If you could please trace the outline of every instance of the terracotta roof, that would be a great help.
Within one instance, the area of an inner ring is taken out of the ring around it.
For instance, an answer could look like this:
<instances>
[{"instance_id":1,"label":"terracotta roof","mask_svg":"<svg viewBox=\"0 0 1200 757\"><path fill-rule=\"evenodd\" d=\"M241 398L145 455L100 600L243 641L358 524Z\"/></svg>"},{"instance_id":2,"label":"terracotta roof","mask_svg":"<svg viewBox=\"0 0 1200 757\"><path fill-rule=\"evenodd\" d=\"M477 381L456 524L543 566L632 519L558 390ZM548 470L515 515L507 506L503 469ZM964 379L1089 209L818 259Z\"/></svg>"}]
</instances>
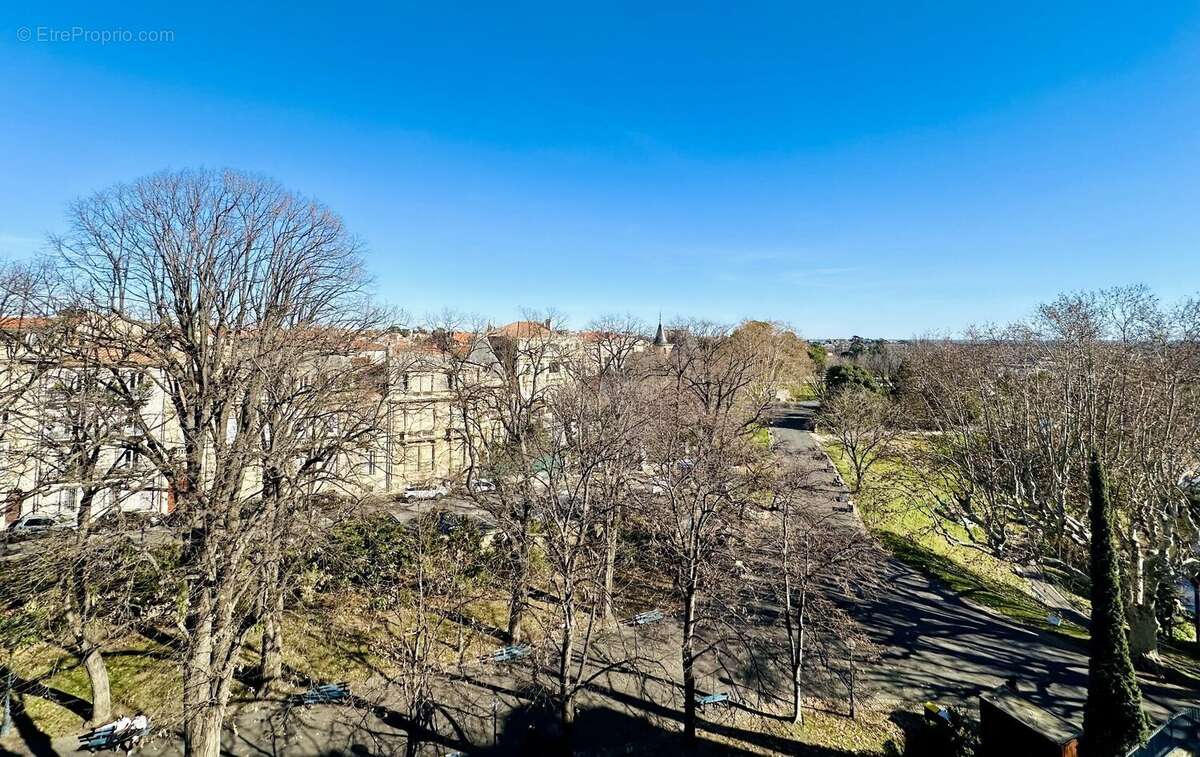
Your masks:
<instances>
[{"instance_id":1,"label":"terracotta roof","mask_svg":"<svg viewBox=\"0 0 1200 757\"><path fill-rule=\"evenodd\" d=\"M0 317L0 329L7 330L20 330L26 328L34 328L44 326L50 324L50 319L42 317Z\"/></svg>"},{"instance_id":2,"label":"terracotta roof","mask_svg":"<svg viewBox=\"0 0 1200 757\"><path fill-rule=\"evenodd\" d=\"M493 335L502 336L510 338L530 338L538 336L544 336L551 333L551 329L541 322L524 320L525 321L516 321L500 327L493 332Z\"/></svg>"}]
</instances>

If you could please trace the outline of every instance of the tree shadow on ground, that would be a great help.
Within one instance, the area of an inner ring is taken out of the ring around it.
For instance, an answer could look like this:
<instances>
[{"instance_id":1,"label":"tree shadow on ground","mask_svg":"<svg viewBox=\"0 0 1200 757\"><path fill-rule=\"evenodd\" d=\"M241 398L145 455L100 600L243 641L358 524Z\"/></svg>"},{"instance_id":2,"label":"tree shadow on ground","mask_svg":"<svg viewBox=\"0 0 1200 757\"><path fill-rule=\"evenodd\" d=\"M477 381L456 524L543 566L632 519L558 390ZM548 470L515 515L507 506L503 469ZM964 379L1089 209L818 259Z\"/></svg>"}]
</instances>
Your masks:
<instances>
[{"instance_id":1,"label":"tree shadow on ground","mask_svg":"<svg viewBox=\"0 0 1200 757\"><path fill-rule=\"evenodd\" d=\"M91 716L92 710L92 702L65 691L48 686L38 679L29 679L13 673L11 678L14 692L21 695L37 697L61 706L77 716L85 720ZM10 674L8 668L0 665L0 680L4 679Z\"/></svg>"},{"instance_id":2,"label":"tree shadow on ground","mask_svg":"<svg viewBox=\"0 0 1200 757\"><path fill-rule=\"evenodd\" d=\"M508 639L507 631L502 630L492 625L453 609L435 609L431 611L450 621L482 635L492 638L501 643L507 643Z\"/></svg>"},{"instance_id":3,"label":"tree shadow on ground","mask_svg":"<svg viewBox=\"0 0 1200 757\"><path fill-rule=\"evenodd\" d=\"M389 725L405 730L418 740L420 747L413 753L428 754L430 745L447 754L455 752L484 757L517 757L521 755L543 755L547 757L616 757L620 755L662 755L691 754L703 757L722 755L736 756L758 754L763 750L803 757L856 757L854 752L805 744L791 739L748 730L703 719L694 751L688 751L676 719L665 724L650 717L605 706L587 707L579 710L569 734L562 729L556 709L547 699L510 711L500 722L490 743L471 743L428 731L397 713L384 713L375 707L375 714L386 719ZM321 757L344 757L369 755L402 754L393 748L386 752L360 742L320 752ZM748 745L738 746L720 741L721 737Z\"/></svg>"},{"instance_id":4,"label":"tree shadow on ground","mask_svg":"<svg viewBox=\"0 0 1200 757\"><path fill-rule=\"evenodd\" d=\"M891 533L884 533L879 536L885 546L898 560L941 583L960 597L1000 611L1004 614L1032 622L1041 621L1045 616L1045 610L1035 600L1016 589L999 583L976 573L942 555L938 554L907 537ZM1081 641L1079 647L1084 648Z\"/></svg>"},{"instance_id":5,"label":"tree shadow on ground","mask_svg":"<svg viewBox=\"0 0 1200 757\"><path fill-rule=\"evenodd\" d=\"M30 717L26 710L24 694L12 697L11 704L12 723L18 735L31 754L38 755L53 755L57 754L52 747L49 735L39 729ZM0 755L9 753L0 749Z\"/></svg>"}]
</instances>

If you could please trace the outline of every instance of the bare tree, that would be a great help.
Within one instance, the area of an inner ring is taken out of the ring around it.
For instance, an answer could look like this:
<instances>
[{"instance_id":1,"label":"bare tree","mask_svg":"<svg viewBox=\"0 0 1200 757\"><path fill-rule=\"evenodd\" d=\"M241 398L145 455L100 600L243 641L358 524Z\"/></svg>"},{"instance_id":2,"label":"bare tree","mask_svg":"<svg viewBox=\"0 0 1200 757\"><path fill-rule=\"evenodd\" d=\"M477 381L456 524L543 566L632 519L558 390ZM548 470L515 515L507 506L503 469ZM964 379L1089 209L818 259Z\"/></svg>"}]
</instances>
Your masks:
<instances>
[{"instance_id":1,"label":"bare tree","mask_svg":"<svg viewBox=\"0 0 1200 757\"><path fill-rule=\"evenodd\" d=\"M851 487L854 492L860 491L869 472L894 452L897 441L902 432L896 416L896 408L889 399L875 392L857 387L848 387L827 397L821 407L820 420L822 426L832 437L836 445L850 464L853 474Z\"/></svg>"},{"instance_id":2,"label":"bare tree","mask_svg":"<svg viewBox=\"0 0 1200 757\"><path fill-rule=\"evenodd\" d=\"M69 334L69 330L60 328L55 318L64 302L60 291L61 279L46 261L7 263L0 267L0 463L0 485L3 489L4 503L3 517L11 521L20 516L23 503L27 498L27 465L33 458L27 453L33 437L40 433L39 403L34 396L42 385L48 372L56 368L57 341Z\"/></svg>"},{"instance_id":3,"label":"bare tree","mask_svg":"<svg viewBox=\"0 0 1200 757\"><path fill-rule=\"evenodd\" d=\"M862 635L852 617L843 606L850 603L874 582L872 551L876 549L867 535L857 524L839 519L837 513L820 507L814 499L809 471L782 462L782 469L771 482L769 510L778 516L778 529L767 532L773 537L766 551L771 567L786 635L788 668L791 687L791 720L797 724L803 721L802 699L805 668L811 650L821 648L820 657L828 659L830 653L821 647L830 643L845 643Z\"/></svg>"},{"instance_id":4,"label":"bare tree","mask_svg":"<svg viewBox=\"0 0 1200 757\"><path fill-rule=\"evenodd\" d=\"M792 330L783 323L748 320L739 325L732 333L730 338L744 344L747 351L755 356L757 361L755 372L761 385L755 388L755 393L773 399L778 392L789 394L797 393L804 384L812 380L814 372L813 362L808 353L808 345Z\"/></svg>"},{"instance_id":5,"label":"bare tree","mask_svg":"<svg viewBox=\"0 0 1200 757\"><path fill-rule=\"evenodd\" d=\"M324 542L322 525L340 520L352 508L366 488L358 485L360 469L388 449L383 420L383 405L388 377L384 346L358 334L332 330L307 329L288 349L279 350L271 367L271 377L260 396L260 468L262 472L262 518L266 534L265 544L257 558L262 579L261 615L262 635L259 680L265 694L273 692L281 681L283 648L283 614L296 580L306 561Z\"/></svg>"},{"instance_id":6,"label":"bare tree","mask_svg":"<svg viewBox=\"0 0 1200 757\"><path fill-rule=\"evenodd\" d=\"M1064 296L1040 309L1032 321L972 332L962 341L939 340L919 344L912 363L918 391L938 432L936 443L911 447L922 501L930 503L939 518L957 526L947 537L965 541L1011 561L1036 563L1079 577L1085 572L1089 535L1086 513L1087 450L1095 447L1113 481L1125 558L1132 647L1137 654L1152 655L1155 647L1155 577L1178 571L1198 540L1197 516L1181 486L1197 461L1200 353L1195 299L1166 309L1142 286Z\"/></svg>"},{"instance_id":7,"label":"bare tree","mask_svg":"<svg viewBox=\"0 0 1200 757\"><path fill-rule=\"evenodd\" d=\"M13 574L2 589L8 603L32 602L45 606L49 632L78 657L88 675L92 690L92 722L104 722L111 714L111 695L103 648L116 629L125 628L114 619L128 620L128 603L113 605L111 592L102 602L98 592L120 580L120 568L135 569L141 561L136 548L124 538L120 514L125 506L150 507L155 499L137 453L135 417L149 400L142 366L93 339L94 315L72 308L62 278L44 264L15 269L5 280L5 305L22 314L8 321L3 338L7 348L2 374L12 379L2 415L4 470L16 486L10 506L32 503L72 526L71 539L61 539L51 554L57 564L48 564L45 550L24 550L12 559ZM106 515L119 532L100 538L112 544L100 545L93 536L100 515Z\"/></svg>"},{"instance_id":8,"label":"bare tree","mask_svg":"<svg viewBox=\"0 0 1200 757\"><path fill-rule=\"evenodd\" d=\"M153 378L166 400L167 411L154 420L139 416L139 450L165 486L180 523L186 610L182 619L185 747L188 755L216 755L241 643L257 621L261 595L253 555L265 532L261 452L265 417L259 400L274 377L270 368L284 351L295 357L297 334L314 327L351 335L371 325L373 314L364 304L364 281L356 244L333 213L264 179L226 171L165 173L98 193L71 206L71 231L55 241L58 253L76 277L90 309L102 315L95 337L156 367Z\"/></svg>"},{"instance_id":9,"label":"bare tree","mask_svg":"<svg viewBox=\"0 0 1200 757\"><path fill-rule=\"evenodd\" d=\"M486 432L467 441L481 446L479 457L495 485L495 494L482 499L480 503L491 511L508 537L510 589L507 637L515 644L522 638L521 626L529 600L529 589L532 577L537 491L542 484L538 474L554 462L541 456L539 441L555 431L546 423L549 403L568 378L566 364L573 356L565 352L555 314L527 313L527 319L486 335L487 349L494 361L486 369L486 375L497 376L499 381L476 381L471 390L473 407L464 409L476 417L473 425L489 424Z\"/></svg>"},{"instance_id":10,"label":"bare tree","mask_svg":"<svg viewBox=\"0 0 1200 757\"><path fill-rule=\"evenodd\" d=\"M547 407L546 433L539 435L538 459L546 461L537 472L538 481L532 490L541 544L548 562L547 581L553 610L546 619L546 635L556 641L556 698L565 732L569 738L579 691L591 680L626 661L610 661L590 671L593 647L605 619L605 524L611 521L610 511L629 495L631 450L645 417L636 386L628 382L605 384L594 376L581 378L557 390Z\"/></svg>"},{"instance_id":11,"label":"bare tree","mask_svg":"<svg viewBox=\"0 0 1200 757\"><path fill-rule=\"evenodd\" d=\"M680 654L683 677L685 741L695 745L697 722L696 662L720 644L719 632L705 642L705 632L721 629L741 604L738 586L745 571L747 529L743 525L757 487L754 462L763 451L751 443L750 434L770 401L762 392L759 356L742 341L730 339L728 330L708 324L693 324L685 333L677 332L676 346L659 368L654 409L643 436L646 478L635 495L644 525L649 529L653 561L666 573L682 615Z\"/></svg>"},{"instance_id":12,"label":"bare tree","mask_svg":"<svg viewBox=\"0 0 1200 757\"><path fill-rule=\"evenodd\" d=\"M647 394L646 378L653 365L653 355L646 355L647 342L644 324L631 317L607 317L593 322L588 355L576 362L576 381L593 381L601 395L607 397L640 398L623 404L629 408L645 405ZM605 507L602 515L604 547L603 581L599 598L601 617L613 619L618 547L625 518L625 505L634 474L640 465L642 453L634 437L601 462L600 484L604 489Z\"/></svg>"}]
</instances>

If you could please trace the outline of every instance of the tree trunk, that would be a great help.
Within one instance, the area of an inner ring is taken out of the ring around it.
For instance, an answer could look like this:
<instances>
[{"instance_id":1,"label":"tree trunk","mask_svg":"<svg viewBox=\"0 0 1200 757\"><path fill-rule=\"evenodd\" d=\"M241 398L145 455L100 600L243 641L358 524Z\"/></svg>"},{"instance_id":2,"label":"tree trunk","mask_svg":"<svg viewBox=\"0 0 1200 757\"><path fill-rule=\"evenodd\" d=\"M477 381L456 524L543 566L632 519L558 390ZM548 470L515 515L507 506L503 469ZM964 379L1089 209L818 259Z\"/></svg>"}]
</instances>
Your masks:
<instances>
[{"instance_id":1,"label":"tree trunk","mask_svg":"<svg viewBox=\"0 0 1200 757\"><path fill-rule=\"evenodd\" d=\"M111 720L112 710L110 685L106 665L99 647L91 647L82 653L82 660L89 679L92 691L92 714L89 722L95 726L105 724Z\"/></svg>"},{"instance_id":2,"label":"tree trunk","mask_svg":"<svg viewBox=\"0 0 1200 757\"><path fill-rule=\"evenodd\" d=\"M264 697L275 693L281 685L283 660L282 649L282 600L274 607L269 609L264 617L261 648L259 678L261 693Z\"/></svg>"},{"instance_id":3,"label":"tree trunk","mask_svg":"<svg viewBox=\"0 0 1200 757\"><path fill-rule=\"evenodd\" d=\"M849 651L849 681L848 685L849 707L849 716L853 721L857 716L857 692L856 688L857 682L856 678L857 670L854 652L853 641Z\"/></svg>"},{"instance_id":4,"label":"tree trunk","mask_svg":"<svg viewBox=\"0 0 1200 757\"><path fill-rule=\"evenodd\" d=\"M573 690L566 693L561 700L561 709L560 716L563 730L562 745L563 747L562 754L572 754L572 740L575 721L576 699L576 694Z\"/></svg>"},{"instance_id":5,"label":"tree trunk","mask_svg":"<svg viewBox=\"0 0 1200 757\"><path fill-rule=\"evenodd\" d=\"M802 679L804 659L805 627L805 621L802 610L800 614L797 634L798 638L792 664L792 722L796 724L803 724L802 696Z\"/></svg>"},{"instance_id":6,"label":"tree trunk","mask_svg":"<svg viewBox=\"0 0 1200 757\"><path fill-rule=\"evenodd\" d=\"M520 537L520 542L517 546L516 564L510 594L510 601L508 625L508 638L511 644L518 644L521 639L521 623L528 600L529 568L529 528L523 522Z\"/></svg>"},{"instance_id":7,"label":"tree trunk","mask_svg":"<svg viewBox=\"0 0 1200 757\"><path fill-rule=\"evenodd\" d=\"M1131 656L1135 659L1155 661L1158 657L1158 632L1159 628L1154 605L1146 604L1131 605L1127 609L1128 635Z\"/></svg>"},{"instance_id":8,"label":"tree trunk","mask_svg":"<svg viewBox=\"0 0 1200 757\"><path fill-rule=\"evenodd\" d=\"M275 693L281 685L283 661L283 630L282 626L284 605L284 599L280 574L281 569L277 559L269 566L265 577L266 587L266 598L262 623L262 634L260 656L259 681L262 696L267 696Z\"/></svg>"},{"instance_id":9,"label":"tree trunk","mask_svg":"<svg viewBox=\"0 0 1200 757\"><path fill-rule=\"evenodd\" d=\"M1200 645L1200 575L1192 579L1194 608L1194 616L1195 640L1198 648Z\"/></svg>"},{"instance_id":10,"label":"tree trunk","mask_svg":"<svg viewBox=\"0 0 1200 757\"><path fill-rule=\"evenodd\" d=\"M264 551L262 630L258 679L261 693L263 697L276 693L281 684L282 670L284 591L284 576L282 548L282 540L287 528L287 514L282 502L283 476L274 465L264 463L263 497L269 504L267 516L272 524L273 537Z\"/></svg>"},{"instance_id":11,"label":"tree trunk","mask_svg":"<svg viewBox=\"0 0 1200 757\"><path fill-rule=\"evenodd\" d=\"M696 685L694 665L695 607L696 603L695 592L690 590L685 605L685 613L681 651L681 658L683 674L684 718L684 738L686 748L690 751L695 751L697 739Z\"/></svg>"},{"instance_id":12,"label":"tree trunk","mask_svg":"<svg viewBox=\"0 0 1200 757\"><path fill-rule=\"evenodd\" d=\"M185 757L218 757L220 753L220 738L224 715L224 703L217 694L214 684L215 671L213 661L214 639L213 618L216 603L212 591L205 586L193 586L189 599L189 609L185 622L188 638L183 673L183 728Z\"/></svg>"},{"instance_id":13,"label":"tree trunk","mask_svg":"<svg viewBox=\"0 0 1200 757\"><path fill-rule=\"evenodd\" d=\"M100 645L94 639L94 628L88 628L91 622L89 615L95 599L88 585L87 560L81 559L76 561L71 570L66 618L74 633L79 657L87 673L92 691L92 714L89 722L95 725L101 725L111 720L112 710L110 681ZM95 489L84 488L77 513L78 537L86 540L90 531L95 494Z\"/></svg>"},{"instance_id":14,"label":"tree trunk","mask_svg":"<svg viewBox=\"0 0 1200 757\"><path fill-rule=\"evenodd\" d=\"M853 494L858 494L861 492L863 479L865 475L862 464L857 459L852 457L852 462L854 474L854 481L851 490Z\"/></svg>"},{"instance_id":15,"label":"tree trunk","mask_svg":"<svg viewBox=\"0 0 1200 757\"><path fill-rule=\"evenodd\" d=\"M518 644L521 640L521 624L525 606L528 600L528 589L524 569L519 569L511 588L508 626L507 633L510 644Z\"/></svg>"},{"instance_id":16,"label":"tree trunk","mask_svg":"<svg viewBox=\"0 0 1200 757\"><path fill-rule=\"evenodd\" d=\"M559 672L559 697L561 705L561 718L564 734L568 739L574 720L574 687L571 674L571 669L574 647L574 631L573 622L569 614L573 609L569 604L566 608L567 620L564 626L560 651Z\"/></svg>"},{"instance_id":17,"label":"tree trunk","mask_svg":"<svg viewBox=\"0 0 1200 757\"><path fill-rule=\"evenodd\" d=\"M1139 538L1135 535L1131 540L1128 577L1129 583L1128 603L1126 607L1126 621L1128 625L1128 641L1130 653L1134 660L1148 660L1155 662L1158 658L1157 646L1159 630L1155 608L1155 592L1147 589L1147 584L1152 583L1149 578L1155 574L1155 556L1148 557L1144 554Z\"/></svg>"},{"instance_id":18,"label":"tree trunk","mask_svg":"<svg viewBox=\"0 0 1200 757\"><path fill-rule=\"evenodd\" d=\"M615 579L615 566L617 547L617 531L615 518L610 518L606 526L603 574L602 599L601 616L607 620L612 620L614 613L613 594Z\"/></svg>"},{"instance_id":19,"label":"tree trunk","mask_svg":"<svg viewBox=\"0 0 1200 757\"><path fill-rule=\"evenodd\" d=\"M792 715L791 719L794 724L803 724L803 713L801 705L802 696L801 681L801 670L799 665L793 667L792 674Z\"/></svg>"},{"instance_id":20,"label":"tree trunk","mask_svg":"<svg viewBox=\"0 0 1200 757\"><path fill-rule=\"evenodd\" d=\"M221 757L221 735L224 718L224 706L216 703L203 705L200 710L187 717L184 726L184 753L186 757Z\"/></svg>"}]
</instances>

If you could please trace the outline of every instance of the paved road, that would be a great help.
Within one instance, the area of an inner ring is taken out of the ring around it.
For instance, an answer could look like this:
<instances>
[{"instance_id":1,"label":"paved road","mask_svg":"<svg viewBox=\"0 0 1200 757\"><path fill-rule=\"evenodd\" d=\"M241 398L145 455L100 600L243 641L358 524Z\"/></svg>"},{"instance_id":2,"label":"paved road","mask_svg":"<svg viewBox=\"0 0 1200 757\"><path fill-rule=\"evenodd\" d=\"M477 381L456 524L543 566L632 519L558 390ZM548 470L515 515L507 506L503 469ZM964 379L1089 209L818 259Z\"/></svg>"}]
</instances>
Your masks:
<instances>
[{"instance_id":1,"label":"paved road","mask_svg":"<svg viewBox=\"0 0 1200 757\"><path fill-rule=\"evenodd\" d=\"M860 617L876 643L883 648L883 664L867 675L879 695L905 702L927 700L974 705L976 695L1014 677L1031 685L1042 683L1041 688L1029 693L1031 700L1073 722L1081 723L1086 687L1087 655L1086 644L1047 632L1037 632L1021 627L983 608L971 604L890 556L884 567L884 591L866 602ZM821 467L813 452L820 448L811 433L801 429L811 407L781 411L773 427L773 436L782 447ZM1195 706L1200 693L1142 677L1147 712L1158 722L1185 703ZM845 489L831 474L822 479L830 507ZM861 521L847 525L861 528Z\"/></svg>"}]
</instances>

